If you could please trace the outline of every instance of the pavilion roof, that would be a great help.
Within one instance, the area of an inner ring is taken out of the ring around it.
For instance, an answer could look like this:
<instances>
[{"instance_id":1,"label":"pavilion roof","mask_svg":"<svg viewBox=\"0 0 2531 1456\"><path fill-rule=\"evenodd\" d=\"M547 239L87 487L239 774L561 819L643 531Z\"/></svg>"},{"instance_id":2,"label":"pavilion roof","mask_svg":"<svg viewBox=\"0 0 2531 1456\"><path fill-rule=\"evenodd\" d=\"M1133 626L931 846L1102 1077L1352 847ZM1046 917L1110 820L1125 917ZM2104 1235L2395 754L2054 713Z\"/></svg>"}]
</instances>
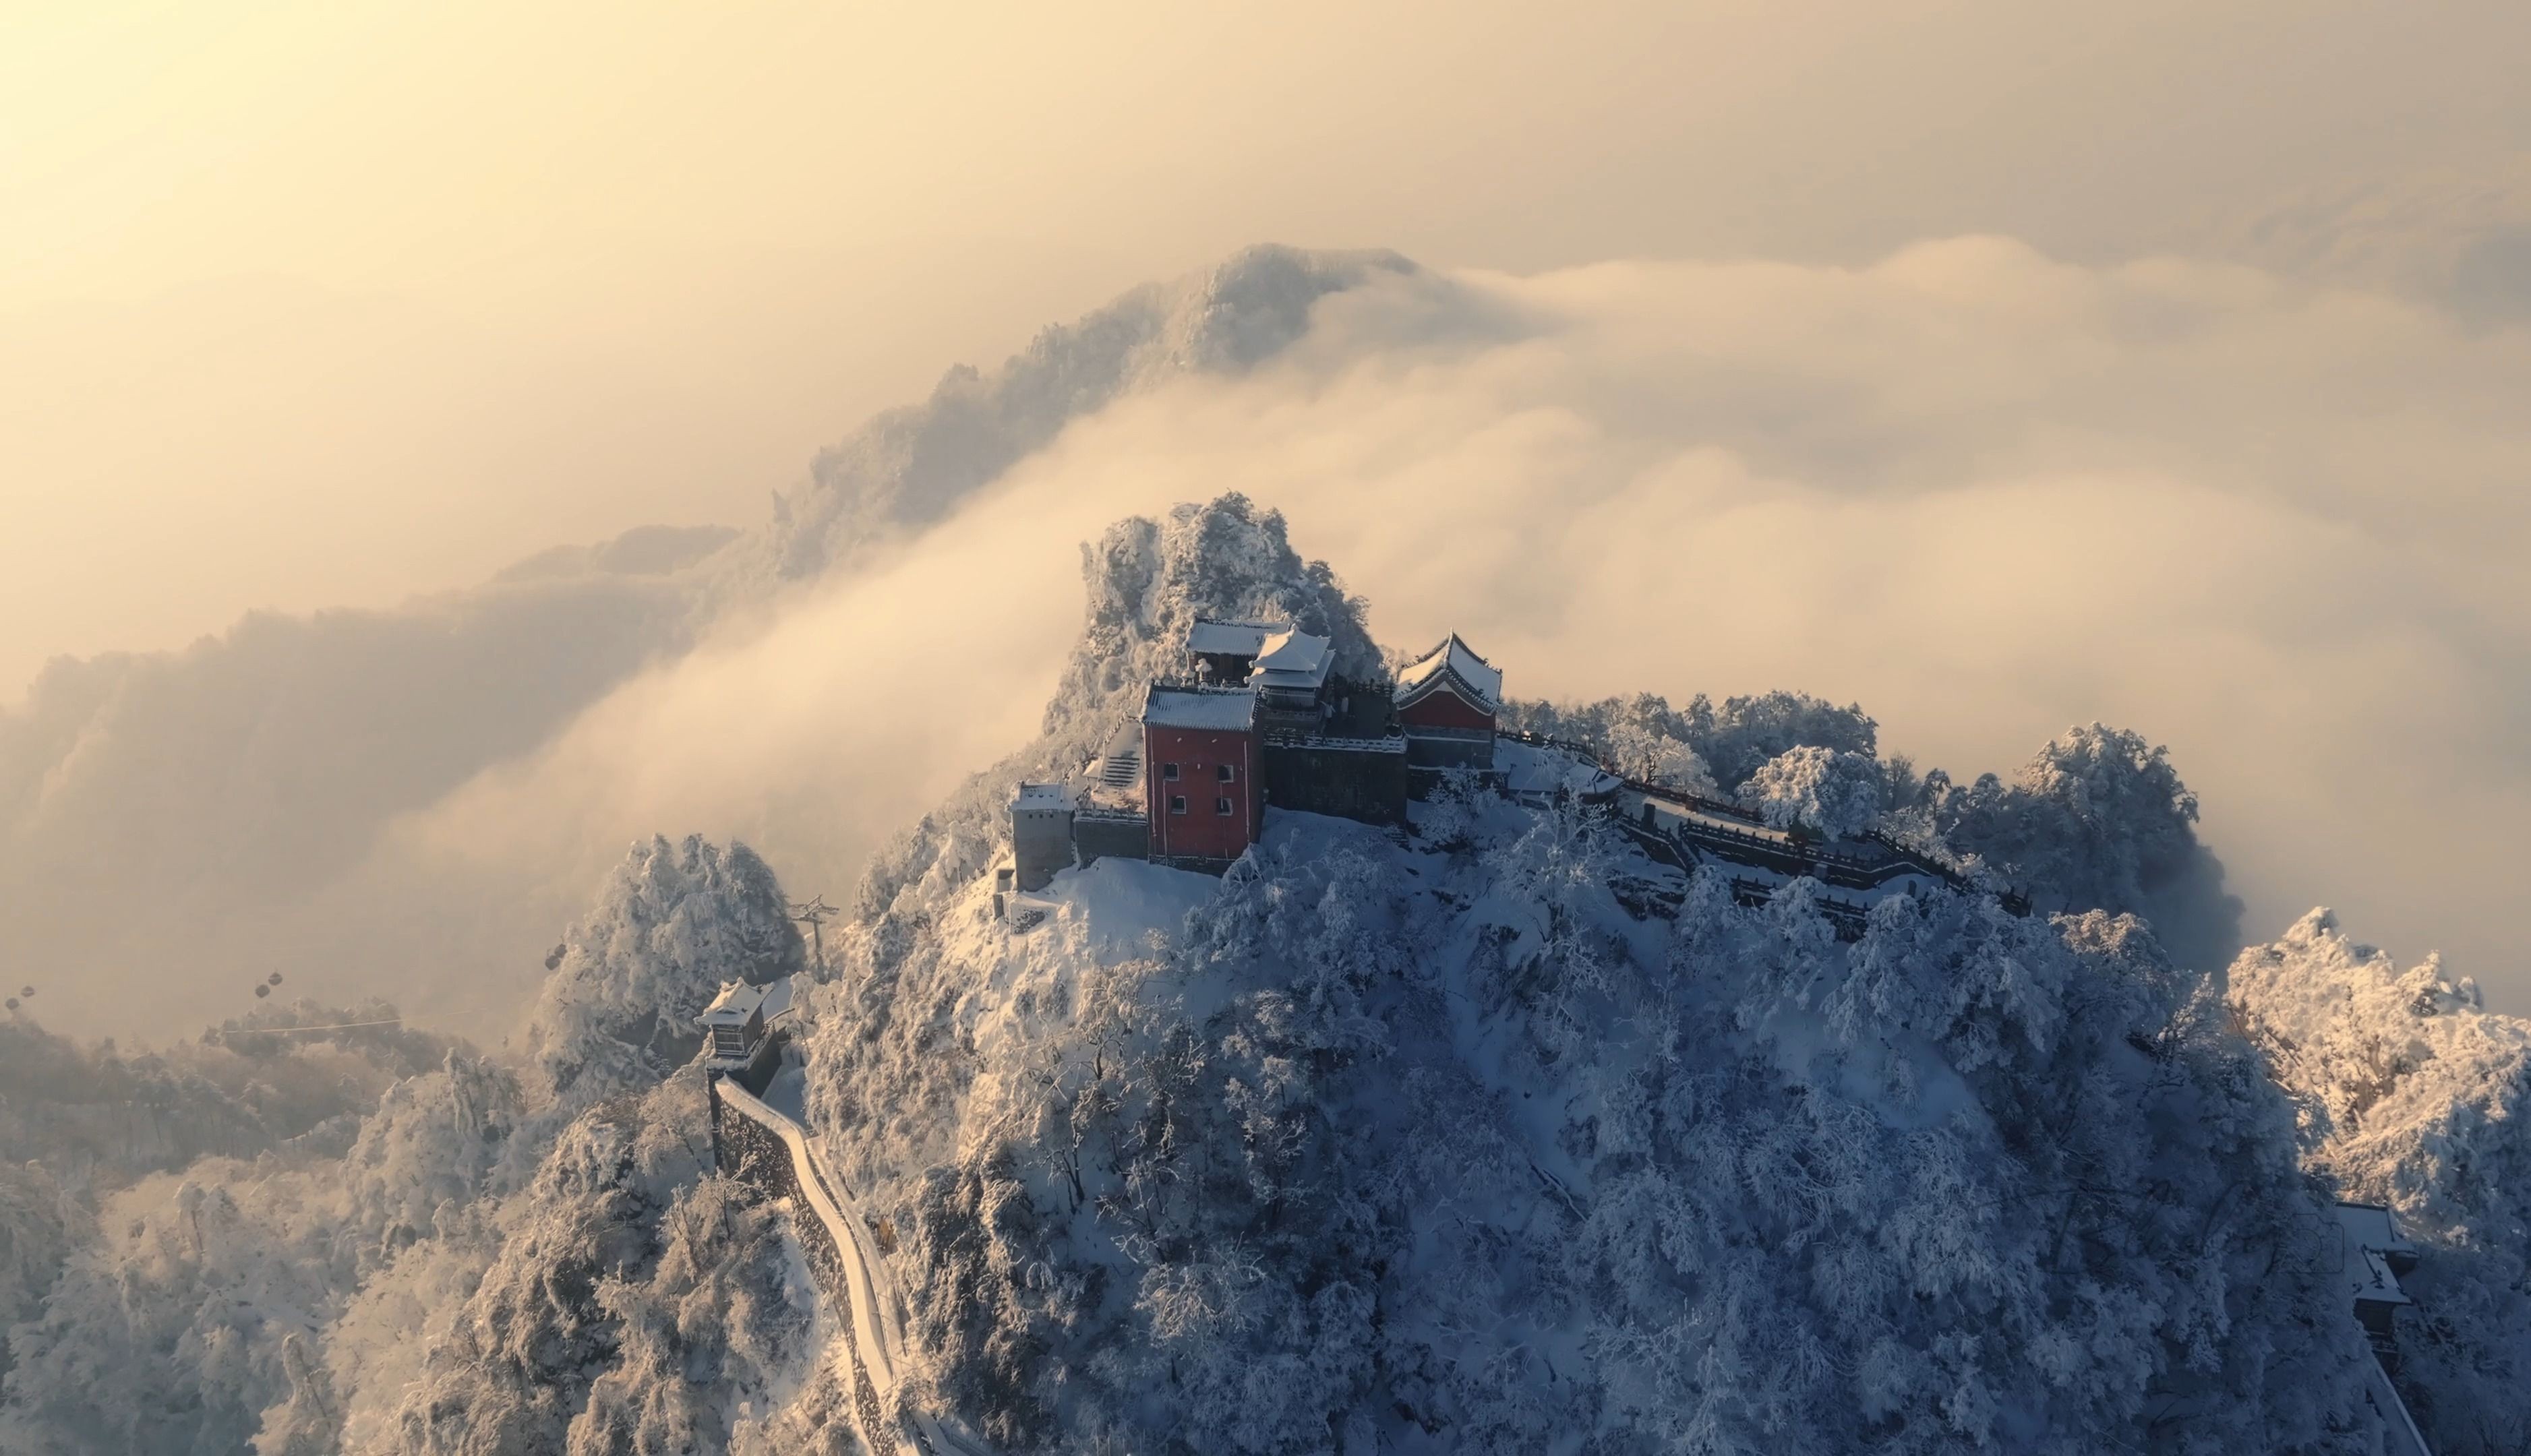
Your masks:
<instances>
[{"instance_id":1,"label":"pavilion roof","mask_svg":"<svg viewBox=\"0 0 2531 1456\"><path fill-rule=\"evenodd\" d=\"M1269 638L1288 629L1285 624L1238 620L1198 618L1190 629L1186 645L1191 653L1254 658L1261 652Z\"/></svg>"},{"instance_id":2,"label":"pavilion roof","mask_svg":"<svg viewBox=\"0 0 2531 1456\"><path fill-rule=\"evenodd\" d=\"M1398 673L1396 697L1401 703L1419 700L1448 682L1455 682L1465 696L1473 697L1481 706L1490 710L1500 705L1503 673L1477 653L1454 633Z\"/></svg>"}]
</instances>

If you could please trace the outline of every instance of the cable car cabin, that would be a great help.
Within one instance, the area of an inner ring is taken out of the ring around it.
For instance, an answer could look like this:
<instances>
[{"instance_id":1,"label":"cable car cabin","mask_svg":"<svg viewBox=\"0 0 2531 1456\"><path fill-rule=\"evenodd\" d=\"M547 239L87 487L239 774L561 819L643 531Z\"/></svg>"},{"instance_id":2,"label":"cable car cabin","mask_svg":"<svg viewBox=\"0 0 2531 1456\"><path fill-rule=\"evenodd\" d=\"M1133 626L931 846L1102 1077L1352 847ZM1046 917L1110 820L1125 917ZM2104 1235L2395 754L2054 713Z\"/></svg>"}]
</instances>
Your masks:
<instances>
[{"instance_id":1,"label":"cable car cabin","mask_svg":"<svg viewBox=\"0 0 2531 1456\"><path fill-rule=\"evenodd\" d=\"M788 977L766 984L729 981L696 1019L705 1036L703 1053L707 1076L731 1078L752 1092L760 1095L770 1082L778 1059L779 1036L772 1032L772 1024L792 1010L792 982Z\"/></svg>"},{"instance_id":2,"label":"cable car cabin","mask_svg":"<svg viewBox=\"0 0 2531 1456\"><path fill-rule=\"evenodd\" d=\"M1491 769L1503 675L1454 634L1398 673L1394 698L1396 717L1406 739L1409 767L1418 769L1462 768Z\"/></svg>"}]
</instances>

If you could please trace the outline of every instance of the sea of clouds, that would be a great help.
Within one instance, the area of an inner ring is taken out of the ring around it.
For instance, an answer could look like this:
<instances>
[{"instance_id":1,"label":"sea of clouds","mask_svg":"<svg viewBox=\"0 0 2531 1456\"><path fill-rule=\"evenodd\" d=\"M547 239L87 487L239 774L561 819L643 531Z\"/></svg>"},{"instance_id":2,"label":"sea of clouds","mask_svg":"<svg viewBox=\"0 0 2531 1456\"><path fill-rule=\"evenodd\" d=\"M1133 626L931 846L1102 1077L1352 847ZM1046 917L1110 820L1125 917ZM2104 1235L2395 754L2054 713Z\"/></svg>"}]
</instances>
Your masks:
<instances>
[{"instance_id":1,"label":"sea of clouds","mask_svg":"<svg viewBox=\"0 0 2531 1456\"><path fill-rule=\"evenodd\" d=\"M400 613L247 628L150 670L215 677L238 717L215 742L265 746L251 765L208 742L185 693L42 686L0 723L0 817L13 960L42 966L47 1019L70 1030L179 1033L221 1009L267 964L335 998L375 989L495 1040L589 884L639 835L695 831L755 843L794 892L840 900L872 848L1030 732L1081 617L1080 545L1115 518L1236 489L1289 517L1296 545L1332 562L1392 646L1462 632L1529 698L1804 690L1872 711L1884 748L1964 776L2010 768L2067 724L2105 719L2169 745L2261 938L2317 902L2405 956L2439 946L2507 1010L2531 1004L2513 914L2531 788L2531 330L2471 320L2416 296L2180 258L2074 266L2003 238L1929 242L1859 269L1768 262L1619 262L1526 277L1377 265L1297 294L1308 326L1228 358L1130 369L1035 422L1022 440L812 574L748 575L773 527L615 566L593 556ZM340 700L402 692L430 732L328 736ZM277 676L258 639L353 633L324 662ZM275 792L329 770L367 795ZM1166 325L1116 344L1169 364ZM1252 308L1235 291L1196 296L1198 309ZM337 744L336 764L300 762L299 743ZM1069 343L1095 350L1097 315Z\"/></svg>"}]
</instances>

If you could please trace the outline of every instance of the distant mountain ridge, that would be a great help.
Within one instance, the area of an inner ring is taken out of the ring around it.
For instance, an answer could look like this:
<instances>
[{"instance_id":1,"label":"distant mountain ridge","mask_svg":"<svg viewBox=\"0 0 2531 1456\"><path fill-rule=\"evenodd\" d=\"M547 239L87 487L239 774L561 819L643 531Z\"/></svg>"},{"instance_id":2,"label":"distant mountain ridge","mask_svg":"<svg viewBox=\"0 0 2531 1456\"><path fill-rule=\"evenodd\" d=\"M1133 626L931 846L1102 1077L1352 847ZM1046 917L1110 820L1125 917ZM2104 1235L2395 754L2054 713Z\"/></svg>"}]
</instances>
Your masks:
<instances>
[{"instance_id":1,"label":"distant mountain ridge","mask_svg":"<svg viewBox=\"0 0 2531 1456\"><path fill-rule=\"evenodd\" d=\"M2512 1105L2531 1036L2427 968L2403 974L2316 917L2218 979L2171 962L2142 920L2083 902L2137 892L2136 864L2186 857L2191 800L2165 757L2113 729L2077 730L1976 801L2053 920L1943 887L1883 901L1848 943L1794 885L1762 909L1649 860L1592 813L1449 791L1417 807L1411 834L1290 813L1220 879L1114 860L1058 876L1033 928L992 911L1011 782L1097 752L1198 615L1277 615L1376 655L1367 607L1270 513L1234 496L1116 525L1088 556L1084 628L1035 742L978 774L873 862L795 1036L810 1127L907 1297L904 1398L952 1413L1002 1451L1534 1452L2365 1451L2364 1346L2338 1280L2331 1173L2397 1200L2436 1258L2415 1375L2445 1456L2503 1450L2520 1362L2512 1223L2531 1200ZM659 1450L779 1456L832 1440L854 1392L785 1207L714 1170L691 1019L722 982L809 970L782 887L750 850L692 839L636 844L565 935L519 1045L490 1052L381 1025L393 1010L281 1006L141 1073L145 1138L69 1113L67 1094L127 1065L22 1028L0 1164L0 1313L12 1321L0 1393L0 1447L44 1456L241 1450L283 1456ZM1877 775L1884 830L1938 838L1956 828L1858 709L1784 695L1566 715L1609 754L1774 791L1838 754L1838 805ZM2375 1160L2329 1141L2371 1120L2399 1130Z\"/></svg>"},{"instance_id":2,"label":"distant mountain ridge","mask_svg":"<svg viewBox=\"0 0 2531 1456\"><path fill-rule=\"evenodd\" d=\"M296 953L247 924L290 913L362 857L395 816L422 810L486 768L523 757L634 674L686 652L722 617L822 574L849 571L875 548L932 524L1064 426L1134 389L1190 372L1235 373L1263 363L1303 335L1316 301L1377 277L1415 275L1415 265L1390 253L1321 253L1261 246L1176 283L1140 287L1072 323L1050 327L995 369L953 368L926 403L881 413L816 459L809 479L755 528L641 528L607 542L541 551L478 587L432 595L394 609L253 615L180 651L54 661L0 720L0 965L49 966L95 994L82 1026L132 1031L135 1010L163 1004L175 1015L149 1030L175 1030L210 1017L226 997L195 989L115 1005L135 968L184 954L214 983L340 960L358 931L321 907L313 945ZM204 922L234 922L236 934L203 935ZM242 962L224 977L210 962L228 956Z\"/></svg>"}]
</instances>

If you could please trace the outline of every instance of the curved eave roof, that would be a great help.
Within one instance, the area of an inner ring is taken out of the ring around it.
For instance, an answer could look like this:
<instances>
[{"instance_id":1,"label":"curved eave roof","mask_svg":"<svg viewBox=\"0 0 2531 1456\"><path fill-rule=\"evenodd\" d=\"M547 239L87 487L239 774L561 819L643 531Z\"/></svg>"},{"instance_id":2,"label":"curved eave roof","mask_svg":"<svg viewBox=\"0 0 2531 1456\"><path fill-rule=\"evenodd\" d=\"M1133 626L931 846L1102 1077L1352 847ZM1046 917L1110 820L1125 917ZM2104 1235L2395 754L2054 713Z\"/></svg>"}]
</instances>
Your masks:
<instances>
[{"instance_id":1,"label":"curved eave roof","mask_svg":"<svg viewBox=\"0 0 2531 1456\"><path fill-rule=\"evenodd\" d=\"M1490 712L1499 708L1503 673L1474 651L1455 633L1399 673L1395 699L1400 705L1412 704L1447 685L1455 694Z\"/></svg>"}]
</instances>

